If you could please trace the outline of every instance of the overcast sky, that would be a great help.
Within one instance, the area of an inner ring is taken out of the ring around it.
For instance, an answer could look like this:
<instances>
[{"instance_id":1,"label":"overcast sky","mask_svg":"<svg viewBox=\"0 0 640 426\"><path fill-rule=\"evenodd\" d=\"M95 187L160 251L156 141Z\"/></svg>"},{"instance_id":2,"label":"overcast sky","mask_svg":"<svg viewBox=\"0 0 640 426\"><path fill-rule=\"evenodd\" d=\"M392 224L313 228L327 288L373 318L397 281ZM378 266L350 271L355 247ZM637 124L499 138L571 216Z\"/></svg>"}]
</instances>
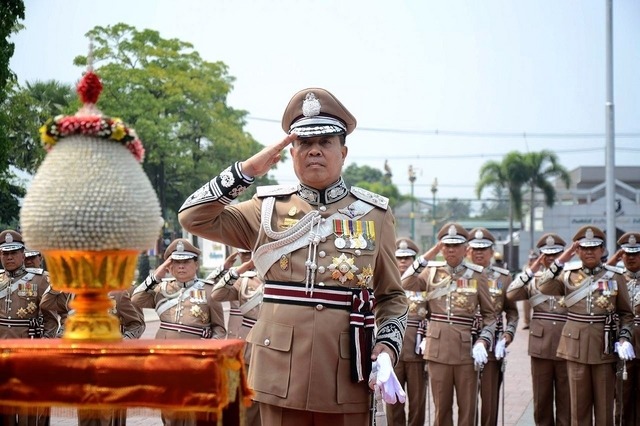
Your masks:
<instances>
[{"instance_id":1,"label":"overcast sky","mask_svg":"<svg viewBox=\"0 0 640 426\"><path fill-rule=\"evenodd\" d=\"M482 163L498 159L511 150L527 151L554 150L568 170L583 165L605 165L606 37L606 0L418 0L412 1L340 0L311 1L301 0L250 1L246 0L109 0L26 0L25 29L13 38L17 48L10 65L21 82L55 79L72 85L84 71L71 63L76 55L87 53L88 42L84 35L96 25L130 24L138 29L155 29L164 37L190 42L206 61L223 61L236 81L227 103L250 113L247 129L263 145L282 139L280 121L284 108L293 94L304 87L324 87L336 95L358 119L358 127L346 142L350 149L347 161L382 169L386 159L393 172L393 180L403 193L409 193L408 166L416 168L415 196L429 198L432 180L439 179L438 198L475 198L474 188ZM640 0L614 0L614 96L616 124L616 164L640 166ZM288 162L271 174L283 184L296 181Z\"/></svg>"}]
</instances>

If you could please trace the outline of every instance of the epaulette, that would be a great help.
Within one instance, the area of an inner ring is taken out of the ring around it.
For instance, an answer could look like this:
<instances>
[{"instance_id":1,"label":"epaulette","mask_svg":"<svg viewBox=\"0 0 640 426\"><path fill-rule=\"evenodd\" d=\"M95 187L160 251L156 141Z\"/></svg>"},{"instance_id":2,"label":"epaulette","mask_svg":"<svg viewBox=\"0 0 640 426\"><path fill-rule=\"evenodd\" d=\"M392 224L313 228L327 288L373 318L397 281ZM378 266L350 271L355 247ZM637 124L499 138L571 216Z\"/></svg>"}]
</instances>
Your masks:
<instances>
[{"instance_id":1,"label":"epaulette","mask_svg":"<svg viewBox=\"0 0 640 426\"><path fill-rule=\"evenodd\" d=\"M491 269L503 275L510 275L510 271L504 268L497 267L495 266L491 266Z\"/></svg>"},{"instance_id":2,"label":"epaulette","mask_svg":"<svg viewBox=\"0 0 640 426\"><path fill-rule=\"evenodd\" d=\"M464 265L468 268L480 273L485 269L481 266L473 263L468 262L464 262Z\"/></svg>"},{"instance_id":3,"label":"epaulette","mask_svg":"<svg viewBox=\"0 0 640 426\"><path fill-rule=\"evenodd\" d=\"M350 190L351 194L357 198L370 204L380 208L387 211L389 200L388 198L359 187L352 186Z\"/></svg>"},{"instance_id":4,"label":"epaulette","mask_svg":"<svg viewBox=\"0 0 640 426\"><path fill-rule=\"evenodd\" d=\"M582 268L582 266L583 266L581 261L572 261L574 262L569 262L565 263L564 268L563 266L564 271L569 271L578 270Z\"/></svg>"},{"instance_id":5,"label":"epaulette","mask_svg":"<svg viewBox=\"0 0 640 426\"><path fill-rule=\"evenodd\" d=\"M442 267L446 266L446 262L444 261L429 260L427 263L426 267Z\"/></svg>"},{"instance_id":6,"label":"epaulette","mask_svg":"<svg viewBox=\"0 0 640 426\"><path fill-rule=\"evenodd\" d=\"M258 275L256 271L249 270L251 271L245 271L244 273L240 274L240 277L245 277L252 278L257 276Z\"/></svg>"},{"instance_id":7,"label":"epaulette","mask_svg":"<svg viewBox=\"0 0 640 426\"><path fill-rule=\"evenodd\" d=\"M44 273L44 269L40 268L25 268L26 271L30 273L35 273L33 274L41 275Z\"/></svg>"},{"instance_id":8,"label":"epaulette","mask_svg":"<svg viewBox=\"0 0 640 426\"><path fill-rule=\"evenodd\" d=\"M624 269L616 266L604 264L604 268L608 270L619 274L623 274L624 273Z\"/></svg>"},{"instance_id":9,"label":"epaulette","mask_svg":"<svg viewBox=\"0 0 640 426\"><path fill-rule=\"evenodd\" d=\"M264 186L260 186L256 188L256 195L258 198L262 198L274 196L279 196L290 195L298 191L298 185L266 185Z\"/></svg>"}]
</instances>

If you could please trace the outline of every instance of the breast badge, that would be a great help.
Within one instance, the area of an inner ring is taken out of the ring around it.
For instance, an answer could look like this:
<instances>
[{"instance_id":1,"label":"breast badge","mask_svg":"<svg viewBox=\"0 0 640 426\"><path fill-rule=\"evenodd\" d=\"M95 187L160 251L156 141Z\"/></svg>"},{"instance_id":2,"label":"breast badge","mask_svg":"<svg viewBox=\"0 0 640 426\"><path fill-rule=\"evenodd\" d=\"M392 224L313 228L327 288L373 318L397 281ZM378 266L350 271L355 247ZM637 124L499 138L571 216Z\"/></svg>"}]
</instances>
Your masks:
<instances>
[{"instance_id":1,"label":"breast badge","mask_svg":"<svg viewBox=\"0 0 640 426\"><path fill-rule=\"evenodd\" d=\"M332 258L332 264L327 267L331 272L332 279L336 280L343 284L348 280L353 280L358 269L354 264L354 258L349 258L343 253L340 257L336 257Z\"/></svg>"},{"instance_id":2,"label":"breast badge","mask_svg":"<svg viewBox=\"0 0 640 426\"><path fill-rule=\"evenodd\" d=\"M358 279L358 286L365 288L369 286L370 283L373 276L373 270L370 264L369 266L367 266L362 269L362 273L357 275Z\"/></svg>"},{"instance_id":3,"label":"breast badge","mask_svg":"<svg viewBox=\"0 0 640 426\"><path fill-rule=\"evenodd\" d=\"M209 322L209 319L208 312L205 312L199 305L195 305L191 307L190 312L193 317L200 319L201 322L205 324Z\"/></svg>"}]
</instances>

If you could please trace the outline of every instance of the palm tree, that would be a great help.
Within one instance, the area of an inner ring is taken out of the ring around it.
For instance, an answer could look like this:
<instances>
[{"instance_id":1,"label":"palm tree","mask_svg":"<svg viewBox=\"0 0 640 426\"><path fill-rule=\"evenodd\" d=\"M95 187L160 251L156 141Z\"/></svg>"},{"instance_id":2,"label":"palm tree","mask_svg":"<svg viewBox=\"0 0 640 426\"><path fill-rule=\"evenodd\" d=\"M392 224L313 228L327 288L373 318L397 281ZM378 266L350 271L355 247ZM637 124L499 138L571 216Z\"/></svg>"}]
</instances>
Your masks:
<instances>
[{"instance_id":1,"label":"palm tree","mask_svg":"<svg viewBox=\"0 0 640 426\"><path fill-rule=\"evenodd\" d=\"M510 270L514 270L513 260L515 256L513 240L513 227L514 217L522 219L522 189L527 177L527 168L522 154L516 151L512 151L505 156L501 162L491 160L485 163L480 170L480 178L476 185L476 196L481 199L482 192L486 187L491 186L498 188L506 189L509 195L510 200L509 205L509 265Z\"/></svg>"},{"instance_id":2,"label":"palm tree","mask_svg":"<svg viewBox=\"0 0 640 426\"><path fill-rule=\"evenodd\" d=\"M527 173L526 185L529 189L530 201L530 248L534 249L534 197L536 188L540 189L544 196L545 203L549 208L554 206L556 195L556 191L553 184L548 181L552 178L558 178L569 188L571 181L569 173L564 167L559 164L557 155L550 151L544 150L539 152L531 152L523 155Z\"/></svg>"}]
</instances>

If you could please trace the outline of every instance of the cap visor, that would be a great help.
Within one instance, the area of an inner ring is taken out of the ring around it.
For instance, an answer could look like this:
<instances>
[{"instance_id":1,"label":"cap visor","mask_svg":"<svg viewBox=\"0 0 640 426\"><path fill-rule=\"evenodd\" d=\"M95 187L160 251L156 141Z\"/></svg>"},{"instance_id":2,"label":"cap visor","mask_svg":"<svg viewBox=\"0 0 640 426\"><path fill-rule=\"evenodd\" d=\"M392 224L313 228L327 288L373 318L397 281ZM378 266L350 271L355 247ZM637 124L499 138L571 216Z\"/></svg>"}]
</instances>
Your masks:
<instances>
[{"instance_id":1,"label":"cap visor","mask_svg":"<svg viewBox=\"0 0 640 426\"><path fill-rule=\"evenodd\" d=\"M492 242L488 240L471 240L473 241L469 241L469 246L473 248L485 248L490 247L492 246Z\"/></svg>"},{"instance_id":2,"label":"cap visor","mask_svg":"<svg viewBox=\"0 0 640 426\"><path fill-rule=\"evenodd\" d=\"M187 252L175 252L170 255L171 259L180 260L192 259L197 257L197 255L193 253Z\"/></svg>"},{"instance_id":3,"label":"cap visor","mask_svg":"<svg viewBox=\"0 0 640 426\"><path fill-rule=\"evenodd\" d=\"M413 257L417 254L415 251L407 249L397 249L395 253L395 257Z\"/></svg>"},{"instance_id":4,"label":"cap visor","mask_svg":"<svg viewBox=\"0 0 640 426\"><path fill-rule=\"evenodd\" d=\"M466 242L466 238L465 240L464 237L443 237L440 241L444 244L462 244Z\"/></svg>"},{"instance_id":5,"label":"cap visor","mask_svg":"<svg viewBox=\"0 0 640 426\"><path fill-rule=\"evenodd\" d=\"M24 245L23 245L19 243L6 243L0 246L0 250L4 252L11 251L19 250L24 248Z\"/></svg>"},{"instance_id":6,"label":"cap visor","mask_svg":"<svg viewBox=\"0 0 640 426\"><path fill-rule=\"evenodd\" d=\"M629 253L636 253L640 252L640 246L626 247L623 246L622 248L624 252Z\"/></svg>"},{"instance_id":7,"label":"cap visor","mask_svg":"<svg viewBox=\"0 0 640 426\"><path fill-rule=\"evenodd\" d=\"M596 247L602 245L603 245L603 241L599 239L593 239L591 240L584 239L580 240L579 245L582 247Z\"/></svg>"}]
</instances>

